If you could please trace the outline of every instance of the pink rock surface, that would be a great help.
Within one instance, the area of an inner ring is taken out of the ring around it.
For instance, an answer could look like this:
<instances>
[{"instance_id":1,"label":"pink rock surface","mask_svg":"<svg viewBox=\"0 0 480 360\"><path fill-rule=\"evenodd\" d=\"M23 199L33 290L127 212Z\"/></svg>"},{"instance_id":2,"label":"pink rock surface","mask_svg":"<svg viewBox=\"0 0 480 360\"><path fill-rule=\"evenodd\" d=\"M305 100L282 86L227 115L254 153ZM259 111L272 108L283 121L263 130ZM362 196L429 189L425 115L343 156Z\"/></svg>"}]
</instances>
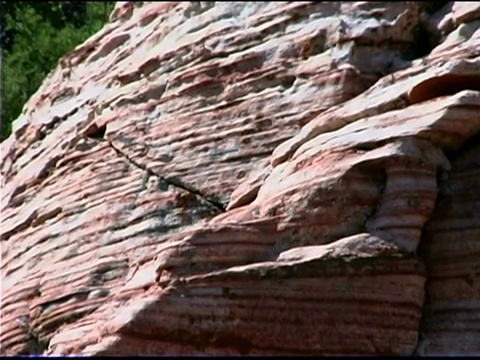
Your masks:
<instances>
[{"instance_id":1,"label":"pink rock surface","mask_svg":"<svg viewBox=\"0 0 480 360\"><path fill-rule=\"evenodd\" d=\"M240 3L186 2L118 2L107 26L62 59L15 121L12 136L1 144L1 354L154 355L353 355L480 354L479 226L480 104L480 16L477 3L363 2L254 2Z\"/></svg>"}]
</instances>

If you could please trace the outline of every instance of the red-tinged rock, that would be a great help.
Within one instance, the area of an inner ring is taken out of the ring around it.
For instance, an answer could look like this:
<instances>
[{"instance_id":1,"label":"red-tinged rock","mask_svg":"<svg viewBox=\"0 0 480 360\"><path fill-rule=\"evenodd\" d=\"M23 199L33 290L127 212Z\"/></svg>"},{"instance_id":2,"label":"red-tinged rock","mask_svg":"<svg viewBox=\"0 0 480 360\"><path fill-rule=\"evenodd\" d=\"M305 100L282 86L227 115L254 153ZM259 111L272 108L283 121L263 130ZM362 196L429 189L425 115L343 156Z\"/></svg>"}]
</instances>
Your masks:
<instances>
[{"instance_id":1,"label":"red-tinged rock","mask_svg":"<svg viewBox=\"0 0 480 360\"><path fill-rule=\"evenodd\" d=\"M446 4L411 2L257 2L243 3L199 2L118 2L106 27L63 57L13 125L13 135L1 144L1 307L0 350L1 354L98 355L350 355L479 354L478 223L480 100L480 25L476 3L455 2Z\"/></svg>"},{"instance_id":2,"label":"red-tinged rock","mask_svg":"<svg viewBox=\"0 0 480 360\"><path fill-rule=\"evenodd\" d=\"M317 354L409 354L417 340L417 328L423 300L424 268L414 257L407 258L383 251L374 258L367 252L367 258L358 257L354 248L351 254L338 252L345 257L315 255L309 252L308 257L254 264L177 280L164 289L141 300L130 301L114 314L99 334L102 340L85 348L89 355L147 354L167 355L172 354L288 355ZM130 348L134 338L139 343L138 350ZM345 292L354 293L348 301L344 296ZM382 243L377 240L369 250Z\"/></svg>"},{"instance_id":3,"label":"red-tinged rock","mask_svg":"<svg viewBox=\"0 0 480 360\"><path fill-rule=\"evenodd\" d=\"M452 12L452 17L455 25L459 25L463 23L467 23L476 20L480 19L480 2L465 2L457 1L453 3Z\"/></svg>"}]
</instances>

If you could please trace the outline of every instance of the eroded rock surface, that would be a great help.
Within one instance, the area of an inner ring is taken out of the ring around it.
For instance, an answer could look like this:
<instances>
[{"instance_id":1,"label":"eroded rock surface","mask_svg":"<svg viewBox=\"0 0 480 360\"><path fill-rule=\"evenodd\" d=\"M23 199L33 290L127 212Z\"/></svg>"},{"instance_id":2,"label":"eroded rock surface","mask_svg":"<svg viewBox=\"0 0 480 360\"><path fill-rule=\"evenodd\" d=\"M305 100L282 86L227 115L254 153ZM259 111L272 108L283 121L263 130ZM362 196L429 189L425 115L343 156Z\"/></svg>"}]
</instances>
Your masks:
<instances>
[{"instance_id":1,"label":"eroded rock surface","mask_svg":"<svg viewBox=\"0 0 480 360\"><path fill-rule=\"evenodd\" d=\"M365 355L480 354L480 171L480 11L479 2L118 2L108 24L97 34L65 56L28 103L1 149L2 198L1 203L1 354L166 355L303 355L361 354Z\"/></svg>"}]
</instances>

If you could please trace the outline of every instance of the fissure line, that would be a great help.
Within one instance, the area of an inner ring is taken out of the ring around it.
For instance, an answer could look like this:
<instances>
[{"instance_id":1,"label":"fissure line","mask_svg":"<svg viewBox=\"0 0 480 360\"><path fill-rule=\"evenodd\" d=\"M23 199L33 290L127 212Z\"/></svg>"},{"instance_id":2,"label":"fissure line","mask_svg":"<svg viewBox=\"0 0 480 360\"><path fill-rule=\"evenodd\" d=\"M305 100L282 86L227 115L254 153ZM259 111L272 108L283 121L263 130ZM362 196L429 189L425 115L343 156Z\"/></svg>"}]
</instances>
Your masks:
<instances>
[{"instance_id":1,"label":"fissure line","mask_svg":"<svg viewBox=\"0 0 480 360\"><path fill-rule=\"evenodd\" d=\"M132 164L138 168L156 177L165 183L174 187L181 189L197 196L217 209L222 212L226 212L224 205L219 202L214 200L203 194L199 191L185 184L179 180L171 178L165 177L156 173L144 165L139 163L130 157L119 149L109 140L105 138L105 140L114 151L118 154L126 159Z\"/></svg>"}]
</instances>

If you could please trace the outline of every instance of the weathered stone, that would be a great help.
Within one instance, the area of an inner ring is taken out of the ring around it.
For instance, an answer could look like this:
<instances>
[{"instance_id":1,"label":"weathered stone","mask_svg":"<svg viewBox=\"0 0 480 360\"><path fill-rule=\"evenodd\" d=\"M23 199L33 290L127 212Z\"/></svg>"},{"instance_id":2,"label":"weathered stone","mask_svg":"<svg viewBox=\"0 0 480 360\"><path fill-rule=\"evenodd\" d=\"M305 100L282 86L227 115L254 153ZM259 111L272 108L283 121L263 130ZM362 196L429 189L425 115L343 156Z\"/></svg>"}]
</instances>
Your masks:
<instances>
[{"instance_id":1,"label":"weathered stone","mask_svg":"<svg viewBox=\"0 0 480 360\"><path fill-rule=\"evenodd\" d=\"M480 316L478 210L480 150L480 28L478 3L362 2L118 2L107 26L63 58L14 123L12 136L1 144L1 256L1 354L154 355L351 355L480 354L478 321Z\"/></svg>"}]
</instances>

